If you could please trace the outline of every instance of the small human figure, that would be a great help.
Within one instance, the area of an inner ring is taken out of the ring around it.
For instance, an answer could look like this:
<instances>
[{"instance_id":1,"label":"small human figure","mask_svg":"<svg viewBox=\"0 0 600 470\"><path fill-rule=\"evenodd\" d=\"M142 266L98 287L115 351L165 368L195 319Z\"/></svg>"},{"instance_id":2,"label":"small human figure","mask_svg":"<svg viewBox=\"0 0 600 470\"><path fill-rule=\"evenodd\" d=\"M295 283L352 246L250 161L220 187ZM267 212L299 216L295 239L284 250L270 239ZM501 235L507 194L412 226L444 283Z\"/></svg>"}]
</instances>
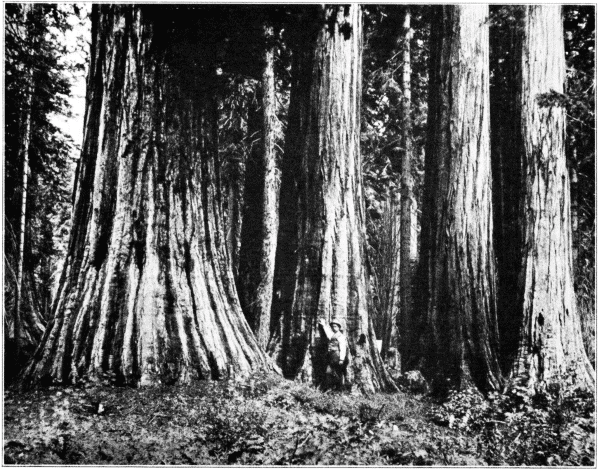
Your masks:
<instances>
[{"instance_id":1,"label":"small human figure","mask_svg":"<svg viewBox=\"0 0 600 470\"><path fill-rule=\"evenodd\" d=\"M323 329L328 340L327 364L326 375L326 388L342 388L345 381L347 358L347 340L341 329L341 324L340 320L334 318L328 326L324 319L320 319L319 323Z\"/></svg>"}]
</instances>

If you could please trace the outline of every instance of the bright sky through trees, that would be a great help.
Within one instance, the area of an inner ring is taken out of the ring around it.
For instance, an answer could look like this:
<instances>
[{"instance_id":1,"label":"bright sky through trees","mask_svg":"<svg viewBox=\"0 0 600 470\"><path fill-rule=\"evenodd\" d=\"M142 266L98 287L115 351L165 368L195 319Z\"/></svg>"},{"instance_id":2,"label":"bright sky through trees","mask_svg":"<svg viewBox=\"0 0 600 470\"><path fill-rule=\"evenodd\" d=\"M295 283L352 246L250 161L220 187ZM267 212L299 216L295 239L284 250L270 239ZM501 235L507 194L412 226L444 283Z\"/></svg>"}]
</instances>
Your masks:
<instances>
[{"instance_id":1,"label":"bright sky through trees","mask_svg":"<svg viewBox=\"0 0 600 470\"><path fill-rule=\"evenodd\" d=\"M72 93L68 100L71 107L71 112L70 116L58 115L53 116L53 124L60 128L62 132L71 136L75 145L80 148L83 136L83 122L85 110L85 98L87 67L87 57L89 53L89 32L91 26L89 16L92 5L86 3L82 4L76 4L79 9L80 19L75 15L70 15L67 20L73 29L66 31L56 31L56 33L68 51L63 60L68 63L79 63L84 65L85 70L75 70L71 78L72 84ZM72 9L72 4L59 4L59 8Z\"/></svg>"}]
</instances>

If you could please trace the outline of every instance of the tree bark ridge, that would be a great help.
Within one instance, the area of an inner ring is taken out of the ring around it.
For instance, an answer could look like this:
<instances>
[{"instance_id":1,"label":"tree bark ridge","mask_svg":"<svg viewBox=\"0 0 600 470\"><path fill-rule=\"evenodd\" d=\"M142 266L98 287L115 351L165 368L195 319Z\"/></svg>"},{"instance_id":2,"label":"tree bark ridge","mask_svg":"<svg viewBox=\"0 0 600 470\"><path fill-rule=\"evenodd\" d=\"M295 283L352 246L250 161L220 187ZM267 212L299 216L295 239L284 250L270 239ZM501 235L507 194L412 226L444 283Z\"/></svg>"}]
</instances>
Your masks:
<instances>
[{"instance_id":1,"label":"tree bark ridge","mask_svg":"<svg viewBox=\"0 0 600 470\"><path fill-rule=\"evenodd\" d=\"M427 295L421 300L424 317L420 320L420 348L423 364L439 390L449 387L464 388L475 385L482 389L498 389L501 382L497 356L496 282L492 236L491 167L489 133L488 47L487 6L440 6L431 27L433 43L430 94L429 137L426 159L426 187L429 193L424 206L423 255L421 259L420 276L428 281Z\"/></svg>"},{"instance_id":2,"label":"tree bark ridge","mask_svg":"<svg viewBox=\"0 0 600 470\"><path fill-rule=\"evenodd\" d=\"M365 217L359 147L360 128L359 115L361 80L362 14L359 5L317 7L310 9L305 22L301 22L294 65L288 140L284 157L281 208L282 220L276 259L276 298L272 308L276 331L269 348L280 364L286 375L320 383L324 379L326 342L318 328L317 320L339 318L349 341L353 359L350 369L351 380L365 391L395 388L384 368L375 346L374 332L367 309L368 292L364 265Z\"/></svg>"},{"instance_id":3,"label":"tree bark ridge","mask_svg":"<svg viewBox=\"0 0 600 470\"><path fill-rule=\"evenodd\" d=\"M522 183L525 194L521 203L522 237L521 244L523 248L519 288L521 307L521 331L517 355L513 365L512 379L529 388L552 383L562 386L570 382L594 390L594 372L584 349L573 284L569 175L567 170L565 152L565 135L566 117L564 108L552 102L552 92L563 93L565 78L565 64L561 9L560 5L524 6L522 52L521 59L520 120L524 146L522 157ZM550 103L544 104L543 99L549 99Z\"/></svg>"},{"instance_id":4,"label":"tree bark ridge","mask_svg":"<svg viewBox=\"0 0 600 470\"><path fill-rule=\"evenodd\" d=\"M25 378L29 383L47 379L57 382L76 381L83 376L113 372L121 382L144 385L156 383L186 383L194 379L231 377L267 367L267 358L258 346L240 309L224 237L215 129L216 113L211 78L198 74L191 79L170 56L165 33L151 10L143 6L101 6L93 7L93 41L86 116L86 133L78 173L72 235L51 324ZM190 90L190 81L198 87Z\"/></svg>"}]
</instances>

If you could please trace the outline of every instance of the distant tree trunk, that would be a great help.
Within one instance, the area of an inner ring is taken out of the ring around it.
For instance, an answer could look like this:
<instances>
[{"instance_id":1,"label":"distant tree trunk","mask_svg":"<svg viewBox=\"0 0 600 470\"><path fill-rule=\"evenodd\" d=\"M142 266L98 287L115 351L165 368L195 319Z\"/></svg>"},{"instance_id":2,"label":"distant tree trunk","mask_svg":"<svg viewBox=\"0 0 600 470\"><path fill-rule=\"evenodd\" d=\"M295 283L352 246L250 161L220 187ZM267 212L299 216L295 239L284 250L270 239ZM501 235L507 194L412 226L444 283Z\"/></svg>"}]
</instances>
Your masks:
<instances>
[{"instance_id":1,"label":"distant tree trunk","mask_svg":"<svg viewBox=\"0 0 600 470\"><path fill-rule=\"evenodd\" d=\"M403 58L401 87L402 91L402 120L401 190L400 270L400 315L398 319L398 328L400 339L400 345L407 345L408 341L404 340L406 331L410 328L410 321L412 306L412 299L411 290L413 271L413 266L416 260L412 256L413 237L415 233L412 226L413 181L412 176L412 154L413 148L412 139L411 100L411 72L410 43L412 36L410 6L405 7L403 30L402 51Z\"/></svg>"},{"instance_id":2,"label":"distant tree trunk","mask_svg":"<svg viewBox=\"0 0 600 470\"><path fill-rule=\"evenodd\" d=\"M71 238L51 321L26 376L26 383L48 380L56 382L75 381L82 376L110 372L123 382L142 385L154 383L185 383L192 380L240 376L267 365L267 358L259 347L241 311L235 287L223 227L215 126L214 85L214 67L188 67L199 62L198 47L187 47L197 33L189 10L183 19L179 10L141 5L94 5L92 11L92 39L83 150L78 166ZM178 27L181 19L188 28Z\"/></svg>"},{"instance_id":3,"label":"distant tree trunk","mask_svg":"<svg viewBox=\"0 0 600 470\"><path fill-rule=\"evenodd\" d=\"M489 7L482 5L436 7L432 24L432 59L427 157L425 192L429 193L423 215L426 228L422 247L426 250L421 259L428 284L423 285L428 291L421 350L425 360L426 371L438 389L449 387L463 388L475 385L482 389L497 389L500 384L500 373L496 355L497 343L495 262L492 241L491 165L489 133L489 60L487 16Z\"/></svg>"},{"instance_id":4,"label":"distant tree trunk","mask_svg":"<svg viewBox=\"0 0 600 470\"><path fill-rule=\"evenodd\" d=\"M23 122L23 133L20 152L20 156L22 161L21 196L21 207L19 229L19 234L18 255L16 281L16 295L15 308L13 322L13 337L15 341L16 355L20 353L22 331L21 322L21 314L23 283L23 266L27 217L26 211L29 170L29 147L31 127L31 115L32 91L30 86L23 112L24 117Z\"/></svg>"},{"instance_id":5,"label":"distant tree trunk","mask_svg":"<svg viewBox=\"0 0 600 470\"><path fill-rule=\"evenodd\" d=\"M29 270L23 269L20 285L20 306L19 310L20 336L19 353L17 357L14 326L13 322L8 323L9 319L5 317L6 324L5 331L5 358L10 358L10 362L6 362L5 373L5 378L12 378L14 374L22 373L22 368L38 346L43 335L45 326L45 322L35 298L36 294L35 289L36 282L33 275ZM16 236L9 221L5 221L5 250L7 254L4 265L5 269L5 289L4 306L14 321L17 286L17 274L15 269L17 250L17 243Z\"/></svg>"},{"instance_id":6,"label":"distant tree trunk","mask_svg":"<svg viewBox=\"0 0 600 470\"><path fill-rule=\"evenodd\" d=\"M399 51L394 57L400 55L399 65L390 59L399 71L395 77L388 82L388 97L390 101L391 127L396 144L391 151L390 162L397 179L397 186L391 186L389 208L384 212L386 219L381 235L388 241L384 242L394 244L381 255L386 256L382 262L389 276L389 287L383 291L390 296L381 304L386 308L379 314L382 318L377 330L382 343L382 351L385 355L391 346L396 347L404 345L403 334L408 326L409 310L411 302L410 297L413 258L411 254L415 232L412 228L412 183L411 166L412 144L411 95L411 72L410 43L413 32L410 26L410 6L402 8L401 32L397 40Z\"/></svg>"},{"instance_id":7,"label":"distant tree trunk","mask_svg":"<svg viewBox=\"0 0 600 470\"><path fill-rule=\"evenodd\" d=\"M575 268L577 261L579 244L580 240L578 240L579 236L578 200L579 189L578 185L577 158L577 149L573 149L573 159L574 165L569 172L571 185L571 226L573 239L572 246L572 255L573 269Z\"/></svg>"},{"instance_id":8,"label":"distant tree trunk","mask_svg":"<svg viewBox=\"0 0 600 470\"><path fill-rule=\"evenodd\" d=\"M562 93L565 80L565 63L561 9L561 5L524 6L521 66L520 121L524 144L522 186L525 195L521 205L522 241L523 252L519 287L521 328L518 350L512 372L512 380L529 388L552 383L563 385L573 382L591 390L594 386L593 370L584 350L573 284L569 177L566 166L565 147L565 109L553 101L552 92Z\"/></svg>"},{"instance_id":9,"label":"distant tree trunk","mask_svg":"<svg viewBox=\"0 0 600 470\"><path fill-rule=\"evenodd\" d=\"M231 89L223 85L217 105L219 112L219 148L223 182L225 225L225 231L234 279L238 277L239 273L240 255L245 186L244 182L248 151L244 148L249 140L249 124L244 125L243 121L248 121L248 110L239 103L234 107L227 109L227 94L230 93L239 99L239 93L235 88ZM224 122L230 121L232 113L236 113L238 120L235 130L225 128ZM239 147L235 153L230 152L233 140Z\"/></svg>"},{"instance_id":10,"label":"distant tree trunk","mask_svg":"<svg viewBox=\"0 0 600 470\"><path fill-rule=\"evenodd\" d=\"M360 111L362 32L362 13L359 5L328 6L306 9L296 38L290 107L290 115L283 166L281 202L281 222L276 260L276 281L273 314L276 331L268 347L288 376L319 383L324 380L326 343L324 332L319 330L317 320L339 318L349 342L352 359L350 369L351 381L364 391L395 388L384 368L376 348L374 332L367 308L369 294L365 269L365 212L362 188L360 146Z\"/></svg>"},{"instance_id":11,"label":"distant tree trunk","mask_svg":"<svg viewBox=\"0 0 600 470\"><path fill-rule=\"evenodd\" d=\"M30 65L26 65L25 78L27 88L25 92L25 101L21 116L20 142L19 149L19 158L22 162L20 215L19 222L19 238L17 250L17 263L15 301L13 320L13 335L16 355L20 356L22 341L22 322L21 313L24 281L23 274L26 230L27 226L27 213L26 215L29 169L29 149L31 134L32 103L34 90L33 81L33 72ZM28 22L32 20L33 4L23 4L23 20L25 25L23 34L26 47L30 47L29 40Z\"/></svg>"},{"instance_id":12,"label":"distant tree trunk","mask_svg":"<svg viewBox=\"0 0 600 470\"><path fill-rule=\"evenodd\" d=\"M276 249L279 220L279 202L280 174L275 146L276 132L276 106L274 62L273 26L265 26L265 39L267 43L263 58L264 64L260 92L261 115L260 144L253 147L246 169L245 199L238 284L238 290L243 311L255 334L261 348L266 349L270 334L270 324Z\"/></svg>"},{"instance_id":13,"label":"distant tree trunk","mask_svg":"<svg viewBox=\"0 0 600 470\"><path fill-rule=\"evenodd\" d=\"M242 230L244 190L245 191L243 184L245 173L243 170L243 163L237 161L231 165L229 175L231 179L226 183L228 183L224 189L227 193L227 208L226 233L234 277L238 277L239 270Z\"/></svg>"},{"instance_id":14,"label":"distant tree trunk","mask_svg":"<svg viewBox=\"0 0 600 470\"><path fill-rule=\"evenodd\" d=\"M371 280L373 287L373 306L369 309L377 313L372 317L377 338L381 341L381 355L385 358L391 346L396 347L398 338L397 329L397 319L399 318L400 298L400 204L399 193L391 187L387 199L382 202L382 211L381 218L374 224L376 241L376 247L373 251L373 256L369 260Z\"/></svg>"}]
</instances>

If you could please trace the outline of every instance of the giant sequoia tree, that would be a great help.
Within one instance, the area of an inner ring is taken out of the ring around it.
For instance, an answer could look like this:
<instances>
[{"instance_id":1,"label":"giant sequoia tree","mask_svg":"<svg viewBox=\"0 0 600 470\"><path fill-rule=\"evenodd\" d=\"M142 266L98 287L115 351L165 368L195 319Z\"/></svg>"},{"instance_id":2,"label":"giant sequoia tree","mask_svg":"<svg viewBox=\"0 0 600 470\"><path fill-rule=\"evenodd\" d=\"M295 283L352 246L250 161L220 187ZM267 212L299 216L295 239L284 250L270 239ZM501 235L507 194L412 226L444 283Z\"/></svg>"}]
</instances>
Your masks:
<instances>
[{"instance_id":1,"label":"giant sequoia tree","mask_svg":"<svg viewBox=\"0 0 600 470\"><path fill-rule=\"evenodd\" d=\"M433 14L428 129L422 240L422 251L420 271L426 292L422 308L420 353L424 356L426 368L438 387L447 385L465 387L474 384L483 389L498 388L500 374L496 353L497 344L496 309L496 285L492 233L491 170L489 126L489 77L487 5L439 6Z\"/></svg>"},{"instance_id":2,"label":"giant sequoia tree","mask_svg":"<svg viewBox=\"0 0 600 470\"><path fill-rule=\"evenodd\" d=\"M73 381L84 375L110 371L126 383L187 382L195 378L216 378L244 374L266 365L266 359L243 316L238 301L223 231L216 135L215 83L220 49L199 40L204 22L216 22L202 11L188 8L183 16L177 7L129 5L95 5L92 14L92 41L83 150L77 170L72 234L51 321L26 377L28 381L48 379L58 382Z\"/></svg>"},{"instance_id":3,"label":"giant sequoia tree","mask_svg":"<svg viewBox=\"0 0 600 470\"><path fill-rule=\"evenodd\" d=\"M565 150L565 110L559 100L565 84L565 65L561 7L557 5L524 6L523 16L520 63L520 86L518 98L518 112L514 117L520 124L522 147L520 147L523 196L520 202L521 266L518 288L520 331L517 355L513 365L512 377L526 386L533 387L541 383L563 383L572 382L593 389L593 370L584 350L573 285L569 176L566 165Z\"/></svg>"},{"instance_id":4,"label":"giant sequoia tree","mask_svg":"<svg viewBox=\"0 0 600 470\"><path fill-rule=\"evenodd\" d=\"M366 391L393 387L375 347L375 337L367 309L368 291L365 268L365 220L361 173L359 112L361 87L362 14L359 5L341 6L310 7L302 11L295 32L289 123L282 171L281 220L276 259L275 293L272 310L273 334L269 347L287 375L317 382L322 380L325 369L323 347L326 343L317 326L318 319L340 318L348 337L353 358L351 369L354 381Z\"/></svg>"},{"instance_id":5,"label":"giant sequoia tree","mask_svg":"<svg viewBox=\"0 0 600 470\"><path fill-rule=\"evenodd\" d=\"M520 61L517 52L521 35L518 26L523 10L517 6L504 6L492 9L492 23L490 43L493 58L491 84L491 130L493 178L494 220L494 246L497 257L498 279L498 319L500 339L501 365L505 373L510 370L518 343L520 320L519 315L515 314L519 308L517 295L521 258L519 212L519 204L521 193L521 160L515 153L515 149L523 145L518 116L520 105L516 98L518 94Z\"/></svg>"}]
</instances>

